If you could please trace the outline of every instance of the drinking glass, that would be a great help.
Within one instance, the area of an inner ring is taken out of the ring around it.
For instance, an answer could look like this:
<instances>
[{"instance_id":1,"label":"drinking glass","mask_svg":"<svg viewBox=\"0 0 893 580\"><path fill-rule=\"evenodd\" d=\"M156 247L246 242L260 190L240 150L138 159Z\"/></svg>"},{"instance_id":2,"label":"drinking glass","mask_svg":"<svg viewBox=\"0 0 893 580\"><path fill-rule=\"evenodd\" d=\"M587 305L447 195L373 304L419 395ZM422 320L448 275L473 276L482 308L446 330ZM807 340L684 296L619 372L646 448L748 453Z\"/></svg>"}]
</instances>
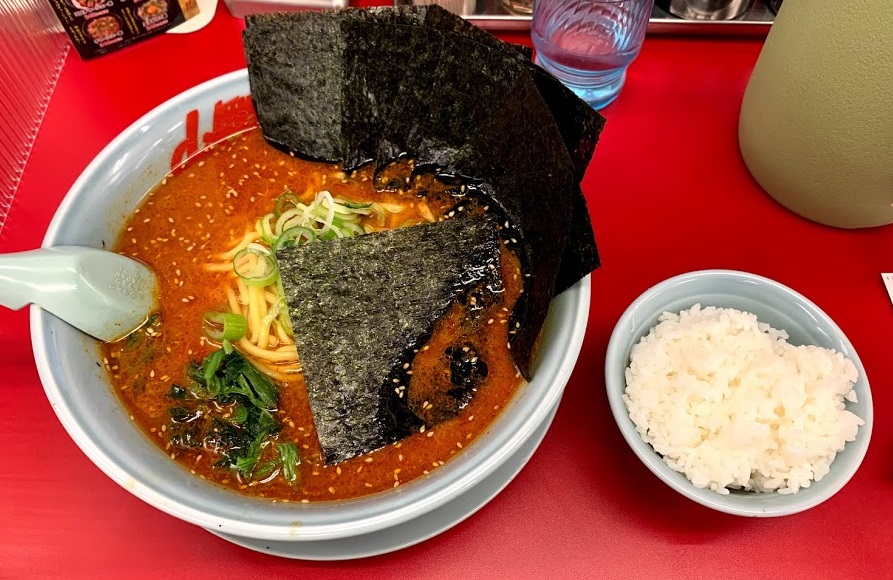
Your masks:
<instances>
[{"instance_id":1,"label":"drinking glass","mask_svg":"<svg viewBox=\"0 0 893 580\"><path fill-rule=\"evenodd\" d=\"M640 52L654 0L537 0L534 7L531 30L532 39L537 52L536 62L560 80L595 109L603 108L617 97L624 83L628 66Z\"/></svg>"}]
</instances>

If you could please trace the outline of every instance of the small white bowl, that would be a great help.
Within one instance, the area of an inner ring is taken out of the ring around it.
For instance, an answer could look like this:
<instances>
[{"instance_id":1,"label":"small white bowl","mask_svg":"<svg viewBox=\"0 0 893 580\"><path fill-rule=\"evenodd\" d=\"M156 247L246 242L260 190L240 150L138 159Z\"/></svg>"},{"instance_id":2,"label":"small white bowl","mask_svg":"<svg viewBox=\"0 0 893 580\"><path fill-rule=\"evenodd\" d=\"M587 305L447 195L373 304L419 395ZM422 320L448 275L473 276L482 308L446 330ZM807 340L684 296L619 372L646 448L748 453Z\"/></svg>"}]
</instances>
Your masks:
<instances>
[{"instance_id":1,"label":"small white bowl","mask_svg":"<svg viewBox=\"0 0 893 580\"><path fill-rule=\"evenodd\" d=\"M793 514L813 507L833 496L850 480L863 460L869 444L873 418L872 399L864 367L850 342L838 326L816 305L792 289L766 278L747 273L724 270L705 270L681 275L667 280L649 289L632 303L617 322L609 342L605 364L607 395L613 415L628 444L649 469L672 488L696 502L719 511L742 516L767 517ZM847 408L866 422L859 430L856 440L848 443L843 451L837 454L830 471L822 480L794 494L765 493L734 491L727 495L696 487L682 474L670 468L653 448L640 437L622 399L626 387L625 370L629 364L631 349L657 322L663 312L679 312L699 303L703 307L712 306L742 310L755 314L760 321L788 332L791 345L812 344L837 350L853 361L860 375L854 387L859 403L847 403Z\"/></svg>"}]
</instances>

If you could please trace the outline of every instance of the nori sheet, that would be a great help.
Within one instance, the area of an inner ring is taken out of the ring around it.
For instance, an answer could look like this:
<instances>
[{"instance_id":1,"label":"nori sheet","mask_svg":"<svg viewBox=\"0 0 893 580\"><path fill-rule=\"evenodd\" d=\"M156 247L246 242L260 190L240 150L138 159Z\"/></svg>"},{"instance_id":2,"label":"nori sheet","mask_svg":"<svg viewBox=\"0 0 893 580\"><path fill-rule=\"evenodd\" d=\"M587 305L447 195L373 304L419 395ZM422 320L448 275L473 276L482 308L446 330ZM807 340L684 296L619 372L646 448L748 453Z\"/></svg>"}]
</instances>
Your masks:
<instances>
[{"instance_id":1,"label":"nori sheet","mask_svg":"<svg viewBox=\"0 0 893 580\"><path fill-rule=\"evenodd\" d=\"M474 287L501 287L499 239L493 215L469 217L463 213L461 218L278 250L277 259L318 436L326 463L336 463L373 450L407 436L423 423L407 406L408 397L399 397L390 378L413 351L426 343L436 322L463 293Z\"/></svg>"},{"instance_id":2,"label":"nori sheet","mask_svg":"<svg viewBox=\"0 0 893 580\"><path fill-rule=\"evenodd\" d=\"M505 216L519 230L522 270L531 275L525 279L524 291L511 314L511 324L520 323L515 333L510 339L511 350L517 367L527 379L531 376L532 353L547 315L565 244L564 236L572 224L570 211L556 211L556 207L567 207L571 204L570 195L574 182L573 173L568 169L560 172L537 171L528 173L516 173L499 176L479 187L499 205L499 213ZM536 227L524 227L530 220L530 215L546 215L549 219L540 221Z\"/></svg>"},{"instance_id":3,"label":"nori sheet","mask_svg":"<svg viewBox=\"0 0 893 580\"><path fill-rule=\"evenodd\" d=\"M514 224L522 233L524 267L533 274L525 289L526 296L513 315L528 329L512 338L513 358L528 379L533 346L552 295L569 287L600 264L586 204L579 186L605 120L553 77L529 61L529 55L437 6L337 10L310 17L307 13L250 16L246 20L246 49L252 86L284 76L304 75L276 89L255 95L261 127L272 143L312 158L343 162L348 170L373 159L380 168L401 155L415 157L417 167L431 166L485 183L484 191L511 215ZM294 50L292 36L303 35L297 46L302 51L278 60L267 53ZM294 62L316 60L305 73ZM540 239L550 250L529 246ZM317 20L328 18L332 24L320 27ZM282 67L280 72L263 71L267 66ZM524 177L534 177L533 183L521 184ZM286 129L277 126L281 123L297 123ZM321 33L338 37L320 39Z\"/></svg>"},{"instance_id":4,"label":"nori sheet","mask_svg":"<svg viewBox=\"0 0 893 580\"><path fill-rule=\"evenodd\" d=\"M380 43L380 26L374 22L345 20L341 25L345 40L343 96L345 114L340 123L341 131L341 158L347 171L379 159L383 133L387 131L390 113L406 74L404 68L414 58L413 33L414 27L391 25L389 33L394 42L385 44ZM371 74L368 61L389 62L391 66L382 68Z\"/></svg>"},{"instance_id":5,"label":"nori sheet","mask_svg":"<svg viewBox=\"0 0 893 580\"><path fill-rule=\"evenodd\" d=\"M295 150L315 159L333 161L341 157L341 124L344 114L342 97L344 38L341 34L339 23L323 13L308 12L278 15L270 14L254 15L247 18L248 26L242 35L248 67L250 88L260 125L266 139L280 148Z\"/></svg>"}]
</instances>

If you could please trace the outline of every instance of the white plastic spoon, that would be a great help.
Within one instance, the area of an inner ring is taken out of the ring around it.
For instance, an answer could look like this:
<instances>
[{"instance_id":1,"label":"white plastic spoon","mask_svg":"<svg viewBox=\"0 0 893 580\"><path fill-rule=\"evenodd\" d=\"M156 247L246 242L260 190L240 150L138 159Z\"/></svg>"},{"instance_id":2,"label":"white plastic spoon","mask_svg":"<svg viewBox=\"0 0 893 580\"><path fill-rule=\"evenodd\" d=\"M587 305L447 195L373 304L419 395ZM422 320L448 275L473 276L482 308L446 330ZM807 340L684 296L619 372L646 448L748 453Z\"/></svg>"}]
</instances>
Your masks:
<instances>
[{"instance_id":1,"label":"white plastic spoon","mask_svg":"<svg viewBox=\"0 0 893 580\"><path fill-rule=\"evenodd\" d=\"M29 304L35 304L90 335L104 341L112 341L123 337L142 325L157 307L157 280L151 269L136 260L112 252L86 247L60 246L16 253L0 255L0 305L17 310Z\"/></svg>"}]
</instances>

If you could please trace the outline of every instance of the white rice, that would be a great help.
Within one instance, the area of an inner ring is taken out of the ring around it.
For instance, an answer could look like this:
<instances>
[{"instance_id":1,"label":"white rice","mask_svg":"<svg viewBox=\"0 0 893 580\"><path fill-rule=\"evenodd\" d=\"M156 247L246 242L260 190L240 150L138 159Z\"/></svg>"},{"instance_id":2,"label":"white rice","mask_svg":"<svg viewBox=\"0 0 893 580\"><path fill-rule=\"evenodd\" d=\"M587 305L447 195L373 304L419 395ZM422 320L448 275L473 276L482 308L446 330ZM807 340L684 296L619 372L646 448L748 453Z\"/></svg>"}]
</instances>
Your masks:
<instances>
[{"instance_id":1,"label":"white rice","mask_svg":"<svg viewBox=\"0 0 893 580\"><path fill-rule=\"evenodd\" d=\"M695 306L678 314L664 313L657 324L631 351L630 365L626 370L626 389L623 399L640 436L659 453L670 467L684 474L695 486L726 494L732 489L792 494L825 477L836 454L854 439L864 421L845 408L845 401L858 402L852 388L858 373L853 363L839 352L815 346L793 346L787 342L787 334L758 321L755 315L737 310Z\"/></svg>"}]
</instances>

